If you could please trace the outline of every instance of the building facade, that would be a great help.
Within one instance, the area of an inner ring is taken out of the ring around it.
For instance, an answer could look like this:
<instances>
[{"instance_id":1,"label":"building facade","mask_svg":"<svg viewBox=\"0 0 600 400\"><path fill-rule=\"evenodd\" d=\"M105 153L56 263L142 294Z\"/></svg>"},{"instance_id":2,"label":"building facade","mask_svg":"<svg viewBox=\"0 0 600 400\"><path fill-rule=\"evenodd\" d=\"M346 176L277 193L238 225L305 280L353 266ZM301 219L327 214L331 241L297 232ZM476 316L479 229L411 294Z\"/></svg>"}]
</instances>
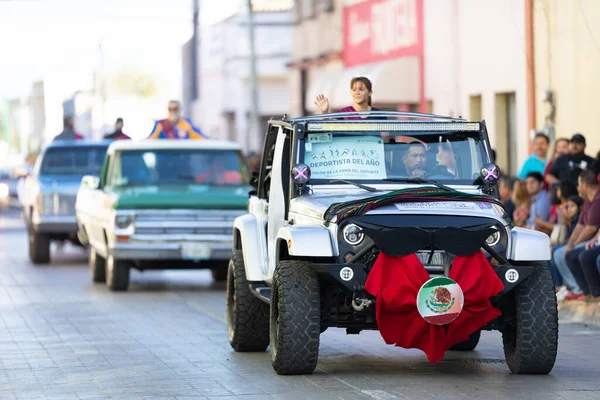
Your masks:
<instances>
[{"instance_id":1,"label":"building facade","mask_svg":"<svg viewBox=\"0 0 600 400\"><path fill-rule=\"evenodd\" d=\"M313 98L321 93L329 97L332 110L352 104L349 85L351 77L365 75L373 82L373 104L382 109L429 112L478 120L485 118L493 147L497 150L499 164L504 171L515 173L528 155L529 132L527 110L527 77L525 43L525 7L501 0L372 0L322 1L300 0L295 2L295 20L293 53L290 68L290 85L294 115L317 112Z\"/></svg>"},{"instance_id":2,"label":"building facade","mask_svg":"<svg viewBox=\"0 0 600 400\"><path fill-rule=\"evenodd\" d=\"M534 46L535 50L536 110L536 119L538 126L548 125L556 137L569 137L578 131L587 137L587 154L595 156L600 149L600 115L596 110L595 93L600 93L600 24L600 2L593 0L540 0L535 2L534 12L535 40Z\"/></svg>"},{"instance_id":3,"label":"building facade","mask_svg":"<svg viewBox=\"0 0 600 400\"><path fill-rule=\"evenodd\" d=\"M243 11L215 24L204 28L200 40L199 85L199 98L192 107L192 118L200 128L212 138L236 141L242 145L246 152L257 152L261 150L267 123L270 118L289 114L291 110L291 96L288 84L288 71L286 67L291 55L292 31L292 19L291 6L283 7L277 2L256 3L254 9L255 43L258 101L257 107L260 120L258 133L251 133L250 123L251 97L248 27L248 13Z\"/></svg>"}]
</instances>

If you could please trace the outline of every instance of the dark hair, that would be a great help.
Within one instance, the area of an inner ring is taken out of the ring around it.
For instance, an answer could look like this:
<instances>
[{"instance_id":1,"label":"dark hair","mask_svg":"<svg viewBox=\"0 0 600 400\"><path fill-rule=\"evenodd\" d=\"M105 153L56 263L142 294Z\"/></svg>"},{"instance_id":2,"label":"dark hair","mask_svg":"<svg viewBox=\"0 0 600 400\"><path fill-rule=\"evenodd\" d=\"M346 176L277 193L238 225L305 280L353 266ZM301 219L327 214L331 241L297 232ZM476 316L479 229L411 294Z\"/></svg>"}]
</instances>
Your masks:
<instances>
[{"instance_id":1,"label":"dark hair","mask_svg":"<svg viewBox=\"0 0 600 400\"><path fill-rule=\"evenodd\" d=\"M579 177L583 183L585 183L589 185L598 185L598 173L592 170L585 170L580 173Z\"/></svg>"},{"instance_id":2,"label":"dark hair","mask_svg":"<svg viewBox=\"0 0 600 400\"><path fill-rule=\"evenodd\" d=\"M577 195L576 195L568 198L567 201L570 201L575 203L580 208L582 207L583 203L584 202L582 198Z\"/></svg>"},{"instance_id":3,"label":"dark hair","mask_svg":"<svg viewBox=\"0 0 600 400\"><path fill-rule=\"evenodd\" d=\"M123 123L123 118L119 118L121 117L117 118L116 123Z\"/></svg>"},{"instance_id":4,"label":"dark hair","mask_svg":"<svg viewBox=\"0 0 600 400\"><path fill-rule=\"evenodd\" d=\"M63 119L63 124L64 128L72 128L74 127L74 123L73 118L72 116L65 116Z\"/></svg>"},{"instance_id":5,"label":"dark hair","mask_svg":"<svg viewBox=\"0 0 600 400\"><path fill-rule=\"evenodd\" d=\"M360 76L362 77L355 77L351 79L350 85L350 89L353 89L354 85L358 82L362 82L368 90L370 93L372 90L372 84L371 82L368 78ZM371 96L369 96L368 103L369 107L370 106L372 105L372 101Z\"/></svg>"},{"instance_id":6,"label":"dark hair","mask_svg":"<svg viewBox=\"0 0 600 400\"><path fill-rule=\"evenodd\" d=\"M561 196L564 199L568 199L574 196L578 196L577 186L572 182L570 181L562 181L559 185Z\"/></svg>"},{"instance_id":7,"label":"dark hair","mask_svg":"<svg viewBox=\"0 0 600 400\"><path fill-rule=\"evenodd\" d=\"M560 205L562 201L561 200L558 195L558 191L560 187L560 183L556 183L556 184L551 185L549 189L549 194L550 204L553 205Z\"/></svg>"},{"instance_id":8,"label":"dark hair","mask_svg":"<svg viewBox=\"0 0 600 400\"><path fill-rule=\"evenodd\" d=\"M538 182L543 183L544 179L542 174L539 172L535 171L533 172L529 172L526 177L527 178L533 178L537 180Z\"/></svg>"},{"instance_id":9,"label":"dark hair","mask_svg":"<svg viewBox=\"0 0 600 400\"><path fill-rule=\"evenodd\" d=\"M534 139L534 140L541 137L544 138L548 145L550 143L550 139L549 138L545 133L539 132L535 134Z\"/></svg>"},{"instance_id":10,"label":"dark hair","mask_svg":"<svg viewBox=\"0 0 600 400\"><path fill-rule=\"evenodd\" d=\"M516 177L509 176L505 175L501 175L499 179L500 182L505 186L511 189L512 190L517 179Z\"/></svg>"}]
</instances>

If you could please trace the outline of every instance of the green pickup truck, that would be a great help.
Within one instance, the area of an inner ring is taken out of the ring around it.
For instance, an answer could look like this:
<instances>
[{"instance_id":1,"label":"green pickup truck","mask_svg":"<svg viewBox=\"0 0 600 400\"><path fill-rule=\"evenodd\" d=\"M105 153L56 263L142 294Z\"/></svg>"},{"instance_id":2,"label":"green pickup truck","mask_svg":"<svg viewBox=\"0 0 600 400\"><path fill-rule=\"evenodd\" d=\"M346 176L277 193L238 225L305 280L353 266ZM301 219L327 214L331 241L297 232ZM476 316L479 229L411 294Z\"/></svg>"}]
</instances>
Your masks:
<instances>
[{"instance_id":1,"label":"green pickup truck","mask_svg":"<svg viewBox=\"0 0 600 400\"><path fill-rule=\"evenodd\" d=\"M248 193L250 189L248 173L239 146L231 142L211 140L143 141L117 141L109 146L100 177L84 176L77 194L76 209L79 240L90 247L89 263L92 281L105 282L110 290L126 290L129 284L130 269L164 269L211 268L215 281L225 280L228 261L232 254L232 231L235 218L247 212Z\"/></svg>"}]
</instances>

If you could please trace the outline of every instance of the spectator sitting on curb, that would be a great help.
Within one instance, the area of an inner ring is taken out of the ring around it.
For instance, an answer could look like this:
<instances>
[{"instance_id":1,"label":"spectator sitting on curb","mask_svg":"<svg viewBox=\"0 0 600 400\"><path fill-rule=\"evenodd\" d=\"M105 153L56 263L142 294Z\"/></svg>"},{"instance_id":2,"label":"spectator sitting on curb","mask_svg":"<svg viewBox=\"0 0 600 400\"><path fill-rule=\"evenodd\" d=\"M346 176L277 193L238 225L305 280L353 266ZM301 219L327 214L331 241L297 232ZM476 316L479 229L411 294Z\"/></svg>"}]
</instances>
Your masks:
<instances>
[{"instance_id":1,"label":"spectator sitting on curb","mask_svg":"<svg viewBox=\"0 0 600 400\"><path fill-rule=\"evenodd\" d=\"M574 196L578 197L577 187L571 183L567 181L552 186L550 192L550 201L553 206L550 212L550 217L548 221L543 221L543 219L538 217L535 220L536 230L542 231L550 235L557 224L569 225L564 222L567 211L569 198ZM560 221L562 217L563 222Z\"/></svg>"},{"instance_id":2,"label":"spectator sitting on curb","mask_svg":"<svg viewBox=\"0 0 600 400\"><path fill-rule=\"evenodd\" d=\"M515 205L515 210L512 217L514 225L518 227L525 227L528 218L531 205L531 197L527 190L526 184L524 180L516 180L514 184L513 190L512 199Z\"/></svg>"},{"instance_id":3,"label":"spectator sitting on curb","mask_svg":"<svg viewBox=\"0 0 600 400\"><path fill-rule=\"evenodd\" d=\"M546 176L546 181L549 185L564 181L570 181L574 184L577 184L578 177L581 172L588 169L593 169L595 162L593 158L585 154L586 140L584 136L578 133L571 137L569 148L569 154L558 157Z\"/></svg>"},{"instance_id":4,"label":"spectator sitting on curb","mask_svg":"<svg viewBox=\"0 0 600 400\"><path fill-rule=\"evenodd\" d=\"M537 172L543 176L546 163L546 159L549 146L549 140L548 136L540 132L535 135L533 142L534 153L526 160L517 178L526 179L530 173Z\"/></svg>"},{"instance_id":5,"label":"spectator sitting on curb","mask_svg":"<svg viewBox=\"0 0 600 400\"><path fill-rule=\"evenodd\" d=\"M566 255L571 251L585 248L586 243L596 234L600 225L598 207L600 207L600 196L597 196L598 186L595 172L591 171L587 171L583 176L579 178L580 184L578 188L580 195L584 200L578 223L571 235L567 244L556 249L553 254L553 261L562 277L565 284L572 292L565 299L569 300L574 299L583 299L584 297L582 290L567 264Z\"/></svg>"},{"instance_id":6,"label":"spectator sitting on curb","mask_svg":"<svg viewBox=\"0 0 600 400\"><path fill-rule=\"evenodd\" d=\"M529 229L535 229L535 219L540 218L544 221L548 221L551 207L548 192L543 187L543 175L539 172L530 172L527 176L526 182L527 190L532 198L530 210L526 225Z\"/></svg>"},{"instance_id":7,"label":"spectator sitting on curb","mask_svg":"<svg viewBox=\"0 0 600 400\"><path fill-rule=\"evenodd\" d=\"M515 209L515 204L512 198L513 192L513 188L515 184L516 179L512 177L505 176L501 176L499 180L499 195L501 201L504 205L506 213L509 217L512 220Z\"/></svg>"},{"instance_id":8,"label":"spectator sitting on curb","mask_svg":"<svg viewBox=\"0 0 600 400\"><path fill-rule=\"evenodd\" d=\"M598 182L598 175L593 171L588 170L581 173L579 177L579 189L583 197L589 202L587 214L583 216L587 227L593 228L593 237L588 240L583 248L579 248L567 253L565 258L568 266L583 294L590 299L600 300L600 275L596 266L596 260L600 255L600 248L597 244L599 239L598 230L600 226L600 186Z\"/></svg>"},{"instance_id":9,"label":"spectator sitting on curb","mask_svg":"<svg viewBox=\"0 0 600 400\"><path fill-rule=\"evenodd\" d=\"M580 213L583 202L583 199L577 195L569 197L567 201L567 206L564 214L559 214L559 225L563 225L567 230L567 235L566 239L567 241L578 223ZM557 289L557 300L562 301L570 293L567 287L563 285L563 279L556 266L552 260L548 264L552 274L553 281ZM557 248L562 246L562 244L552 245L553 253Z\"/></svg>"}]
</instances>

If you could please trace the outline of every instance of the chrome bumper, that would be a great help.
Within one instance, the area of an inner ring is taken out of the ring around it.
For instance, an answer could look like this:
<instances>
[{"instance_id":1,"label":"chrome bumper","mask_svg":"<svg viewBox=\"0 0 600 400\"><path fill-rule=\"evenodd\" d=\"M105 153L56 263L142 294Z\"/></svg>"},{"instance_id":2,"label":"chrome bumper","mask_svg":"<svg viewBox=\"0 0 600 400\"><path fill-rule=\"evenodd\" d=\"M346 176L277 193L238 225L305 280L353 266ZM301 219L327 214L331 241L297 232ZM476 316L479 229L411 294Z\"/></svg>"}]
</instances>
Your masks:
<instances>
[{"instance_id":1,"label":"chrome bumper","mask_svg":"<svg viewBox=\"0 0 600 400\"><path fill-rule=\"evenodd\" d=\"M75 215L42 215L40 216L34 217L32 223L34 231L41 233L56 233L65 234L76 233L78 229L77 221Z\"/></svg>"},{"instance_id":2,"label":"chrome bumper","mask_svg":"<svg viewBox=\"0 0 600 400\"><path fill-rule=\"evenodd\" d=\"M141 240L137 239L133 236L131 242L117 242L109 249L116 259L125 260L186 260L195 261L218 260L227 260L231 258L232 254L232 237L228 236L218 238L211 238L214 240L187 240L183 241L177 240Z\"/></svg>"}]
</instances>

